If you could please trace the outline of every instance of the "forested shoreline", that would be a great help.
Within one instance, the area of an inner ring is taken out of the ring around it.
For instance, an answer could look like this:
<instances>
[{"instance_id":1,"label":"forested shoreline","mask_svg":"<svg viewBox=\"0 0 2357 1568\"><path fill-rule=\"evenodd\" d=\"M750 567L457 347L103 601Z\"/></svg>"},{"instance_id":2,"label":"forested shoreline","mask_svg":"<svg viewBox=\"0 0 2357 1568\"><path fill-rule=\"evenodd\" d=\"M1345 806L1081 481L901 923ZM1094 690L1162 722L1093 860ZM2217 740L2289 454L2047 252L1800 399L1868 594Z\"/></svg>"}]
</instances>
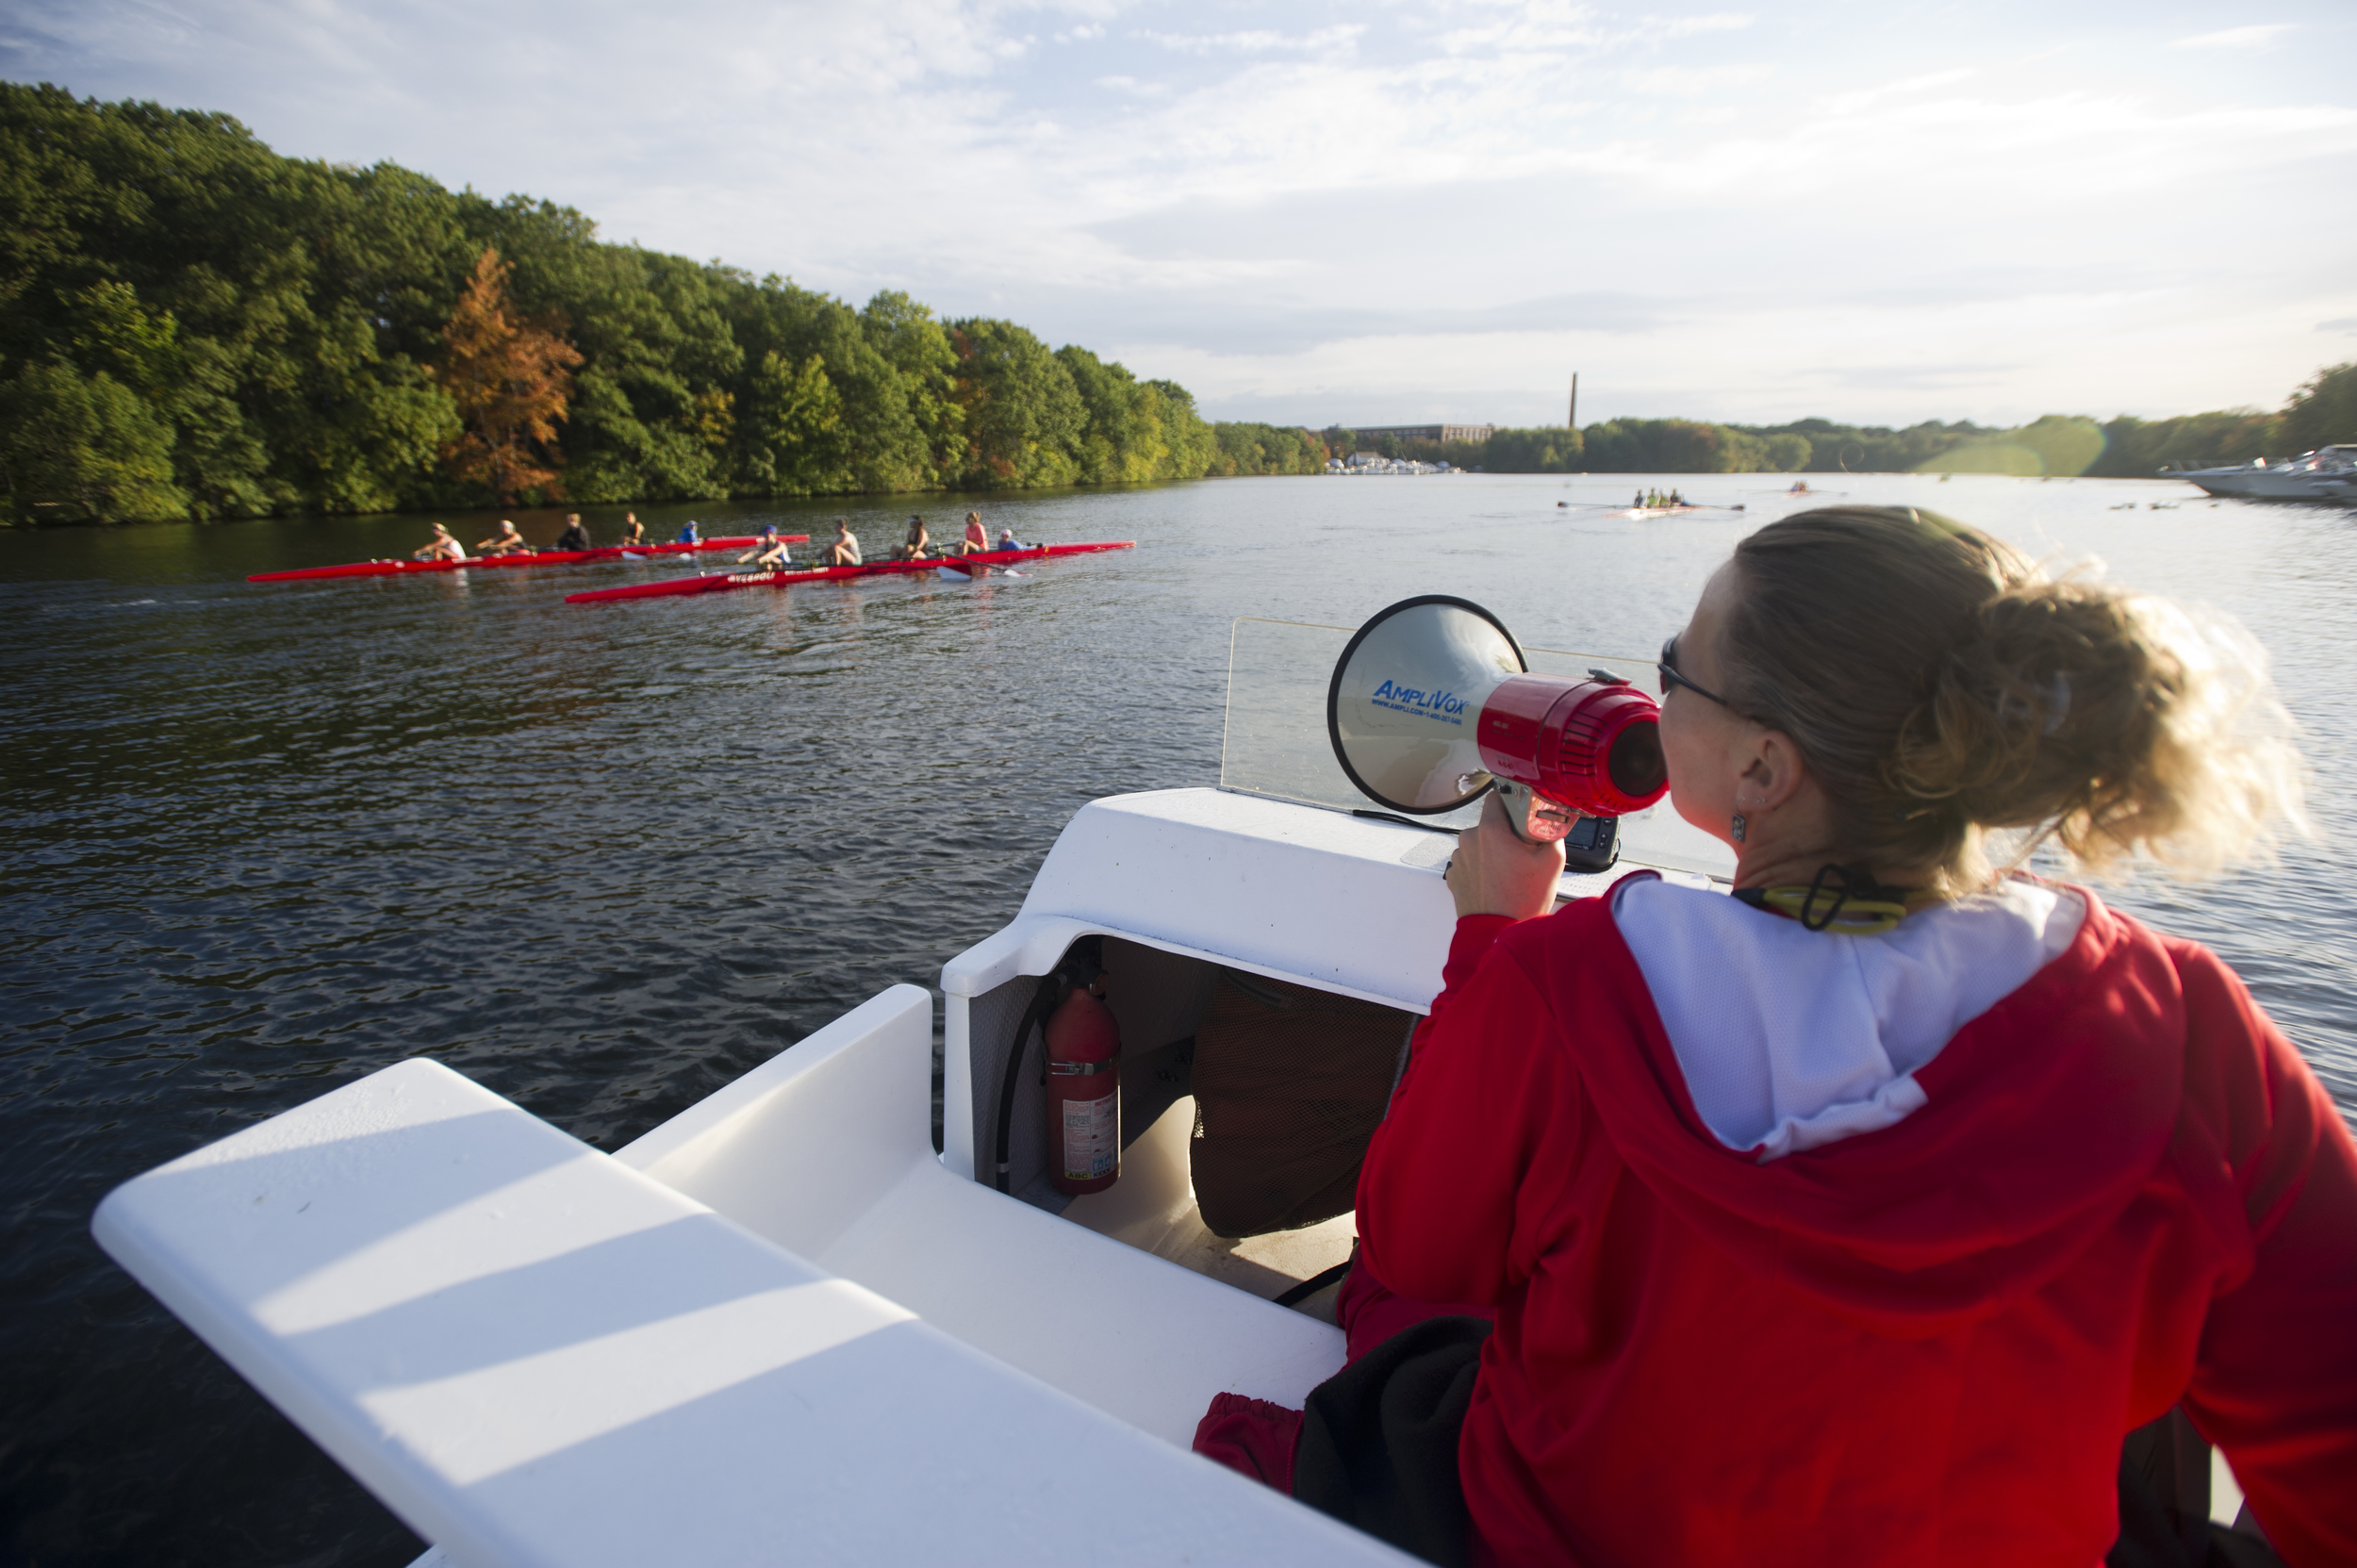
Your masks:
<instances>
[{"instance_id":1,"label":"forested shoreline","mask_svg":"<svg viewBox=\"0 0 2357 1568\"><path fill-rule=\"evenodd\" d=\"M781 279L601 240L585 214L519 195L496 202L386 162L363 170L278 157L227 115L79 100L58 87L0 84L0 500L12 522L352 513L562 500L584 503L1112 484L1317 470L1327 454L1307 432L1255 424L1210 424L1177 383L1143 379L1075 344L1053 350L1018 323L981 317L945 321L902 292L880 292L859 308Z\"/></svg>"},{"instance_id":2,"label":"forested shoreline","mask_svg":"<svg viewBox=\"0 0 2357 1568\"><path fill-rule=\"evenodd\" d=\"M0 519L18 524L377 512L469 506L1041 487L1311 472L1358 448L1353 432L1204 421L1187 390L993 318L941 319L904 292L882 291L859 307L779 278L602 240L584 213L517 194L496 201L387 162L363 169L279 157L227 115L76 98L60 88L0 83ZM2276 415L2243 409L2153 421L2052 416L2012 431L1934 421L1898 430L1806 420L1770 428L1683 420L1614 420L1584 428L1502 430L1483 443L1382 445L1386 453L1511 472L1934 470L2142 475L2165 462L2236 462L2357 437L2357 365L2322 372Z\"/></svg>"}]
</instances>

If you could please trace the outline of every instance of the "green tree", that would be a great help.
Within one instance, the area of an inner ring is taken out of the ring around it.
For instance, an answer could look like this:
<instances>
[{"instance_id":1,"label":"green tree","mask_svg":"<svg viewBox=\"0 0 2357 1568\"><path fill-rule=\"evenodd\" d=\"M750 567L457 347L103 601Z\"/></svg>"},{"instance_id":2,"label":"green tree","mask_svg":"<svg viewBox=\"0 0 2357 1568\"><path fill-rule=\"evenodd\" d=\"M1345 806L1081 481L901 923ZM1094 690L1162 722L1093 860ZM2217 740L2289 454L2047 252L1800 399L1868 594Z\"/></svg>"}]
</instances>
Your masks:
<instances>
[{"instance_id":1,"label":"green tree","mask_svg":"<svg viewBox=\"0 0 2357 1568\"><path fill-rule=\"evenodd\" d=\"M1321 436L1298 427L1283 427L1246 421L1222 421L1209 427L1213 444L1201 471L1213 476L1259 476L1321 473L1327 459L1328 445Z\"/></svg>"},{"instance_id":2,"label":"green tree","mask_svg":"<svg viewBox=\"0 0 2357 1568\"><path fill-rule=\"evenodd\" d=\"M1556 473L1574 471L1581 468L1588 452L1589 437L1569 428L1541 427L1524 429L1499 429L1483 445L1478 465L1492 472Z\"/></svg>"},{"instance_id":3,"label":"green tree","mask_svg":"<svg viewBox=\"0 0 2357 1568\"><path fill-rule=\"evenodd\" d=\"M1917 471L2012 474L2018 476L2078 475L2086 472L2102 454L2106 439L2102 428L2087 419L2049 415L2022 427L1996 432L1951 447L1914 465Z\"/></svg>"},{"instance_id":4,"label":"green tree","mask_svg":"<svg viewBox=\"0 0 2357 1568\"><path fill-rule=\"evenodd\" d=\"M2332 444L2357 442L2357 361L2324 370L2297 390L2282 416L2281 436L2287 453L2307 452Z\"/></svg>"},{"instance_id":5,"label":"green tree","mask_svg":"<svg viewBox=\"0 0 2357 1568\"><path fill-rule=\"evenodd\" d=\"M840 397L827 375L823 359L815 355L796 365L770 350L756 367L737 431L743 449L739 470L744 484L756 494L800 495L839 491L849 487L848 448Z\"/></svg>"},{"instance_id":6,"label":"green tree","mask_svg":"<svg viewBox=\"0 0 2357 1568\"><path fill-rule=\"evenodd\" d=\"M976 317L950 323L959 356L958 390L968 444L959 482L975 488L1063 486L1075 483L1080 470L1075 451L1086 430L1087 411L1066 368L1034 335L1012 322Z\"/></svg>"},{"instance_id":7,"label":"green tree","mask_svg":"<svg viewBox=\"0 0 2357 1568\"><path fill-rule=\"evenodd\" d=\"M964 451L964 410L957 397L958 356L948 331L927 307L900 291L879 291L860 312L860 326L865 338L900 380L908 417L923 456L914 459L926 485L953 468Z\"/></svg>"},{"instance_id":8,"label":"green tree","mask_svg":"<svg viewBox=\"0 0 2357 1568\"><path fill-rule=\"evenodd\" d=\"M1167 379L1154 379L1143 384L1158 402L1157 416L1161 421L1167 449L1166 471L1157 477L1179 480L1201 478L1210 471L1222 450L1214 426L1201 418L1191 391ZM1289 434L1313 445L1306 431L1294 431ZM1321 449L1318 466L1322 466L1323 454Z\"/></svg>"},{"instance_id":9,"label":"green tree","mask_svg":"<svg viewBox=\"0 0 2357 1568\"><path fill-rule=\"evenodd\" d=\"M86 377L69 363L55 362L25 367L0 388L0 478L12 521L122 521L170 519L187 516L189 499L173 482L173 430L148 402L103 371Z\"/></svg>"},{"instance_id":10,"label":"green tree","mask_svg":"<svg viewBox=\"0 0 2357 1568\"><path fill-rule=\"evenodd\" d=\"M2148 477L2168 465L2184 468L2236 465L2285 450L2280 416L2249 409L2208 412L2154 421L2121 415L2102 425L2106 450L2087 472L2098 476Z\"/></svg>"}]
</instances>

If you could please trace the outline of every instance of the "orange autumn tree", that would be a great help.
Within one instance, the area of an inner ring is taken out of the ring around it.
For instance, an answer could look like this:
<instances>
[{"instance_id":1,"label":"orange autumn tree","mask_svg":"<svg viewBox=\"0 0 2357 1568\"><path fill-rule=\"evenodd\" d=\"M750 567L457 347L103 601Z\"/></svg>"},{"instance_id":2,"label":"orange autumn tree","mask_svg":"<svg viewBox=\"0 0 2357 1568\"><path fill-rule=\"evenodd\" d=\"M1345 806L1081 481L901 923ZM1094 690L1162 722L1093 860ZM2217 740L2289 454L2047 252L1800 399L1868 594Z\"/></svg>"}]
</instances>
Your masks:
<instances>
[{"instance_id":1,"label":"orange autumn tree","mask_svg":"<svg viewBox=\"0 0 2357 1568\"><path fill-rule=\"evenodd\" d=\"M486 246L442 334L448 352L438 378L453 399L464 433L442 453L453 475L493 491L503 504L512 504L522 490L536 489L549 499L561 498L555 426L566 418L572 384L571 371L583 355L554 332L514 316L504 294L510 267Z\"/></svg>"}]
</instances>

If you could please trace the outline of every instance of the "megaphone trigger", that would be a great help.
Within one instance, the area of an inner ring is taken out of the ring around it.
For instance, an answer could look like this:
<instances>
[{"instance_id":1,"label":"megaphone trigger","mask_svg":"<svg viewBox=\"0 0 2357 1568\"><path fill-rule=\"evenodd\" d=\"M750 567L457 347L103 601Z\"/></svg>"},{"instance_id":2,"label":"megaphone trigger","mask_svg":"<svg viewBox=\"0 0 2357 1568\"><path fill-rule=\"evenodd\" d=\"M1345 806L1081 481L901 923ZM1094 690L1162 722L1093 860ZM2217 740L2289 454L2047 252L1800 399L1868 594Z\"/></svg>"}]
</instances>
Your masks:
<instances>
[{"instance_id":1,"label":"megaphone trigger","mask_svg":"<svg viewBox=\"0 0 2357 1568\"><path fill-rule=\"evenodd\" d=\"M1523 784L1500 779L1495 791L1508 825L1525 844L1555 844L1569 836L1579 819L1579 814Z\"/></svg>"}]
</instances>

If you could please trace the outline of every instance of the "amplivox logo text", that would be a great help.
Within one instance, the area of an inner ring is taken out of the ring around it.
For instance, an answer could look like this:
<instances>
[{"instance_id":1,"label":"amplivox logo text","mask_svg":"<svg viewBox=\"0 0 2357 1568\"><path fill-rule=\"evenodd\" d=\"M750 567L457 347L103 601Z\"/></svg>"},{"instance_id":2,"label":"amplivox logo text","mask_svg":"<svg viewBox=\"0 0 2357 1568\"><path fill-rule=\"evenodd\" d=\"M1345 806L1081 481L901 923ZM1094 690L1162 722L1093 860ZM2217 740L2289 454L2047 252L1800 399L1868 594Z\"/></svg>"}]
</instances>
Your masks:
<instances>
[{"instance_id":1,"label":"amplivox logo text","mask_svg":"<svg viewBox=\"0 0 2357 1568\"><path fill-rule=\"evenodd\" d=\"M1460 725L1468 702L1462 698L1447 690L1429 691L1407 687L1387 679L1369 699L1376 706Z\"/></svg>"}]
</instances>

